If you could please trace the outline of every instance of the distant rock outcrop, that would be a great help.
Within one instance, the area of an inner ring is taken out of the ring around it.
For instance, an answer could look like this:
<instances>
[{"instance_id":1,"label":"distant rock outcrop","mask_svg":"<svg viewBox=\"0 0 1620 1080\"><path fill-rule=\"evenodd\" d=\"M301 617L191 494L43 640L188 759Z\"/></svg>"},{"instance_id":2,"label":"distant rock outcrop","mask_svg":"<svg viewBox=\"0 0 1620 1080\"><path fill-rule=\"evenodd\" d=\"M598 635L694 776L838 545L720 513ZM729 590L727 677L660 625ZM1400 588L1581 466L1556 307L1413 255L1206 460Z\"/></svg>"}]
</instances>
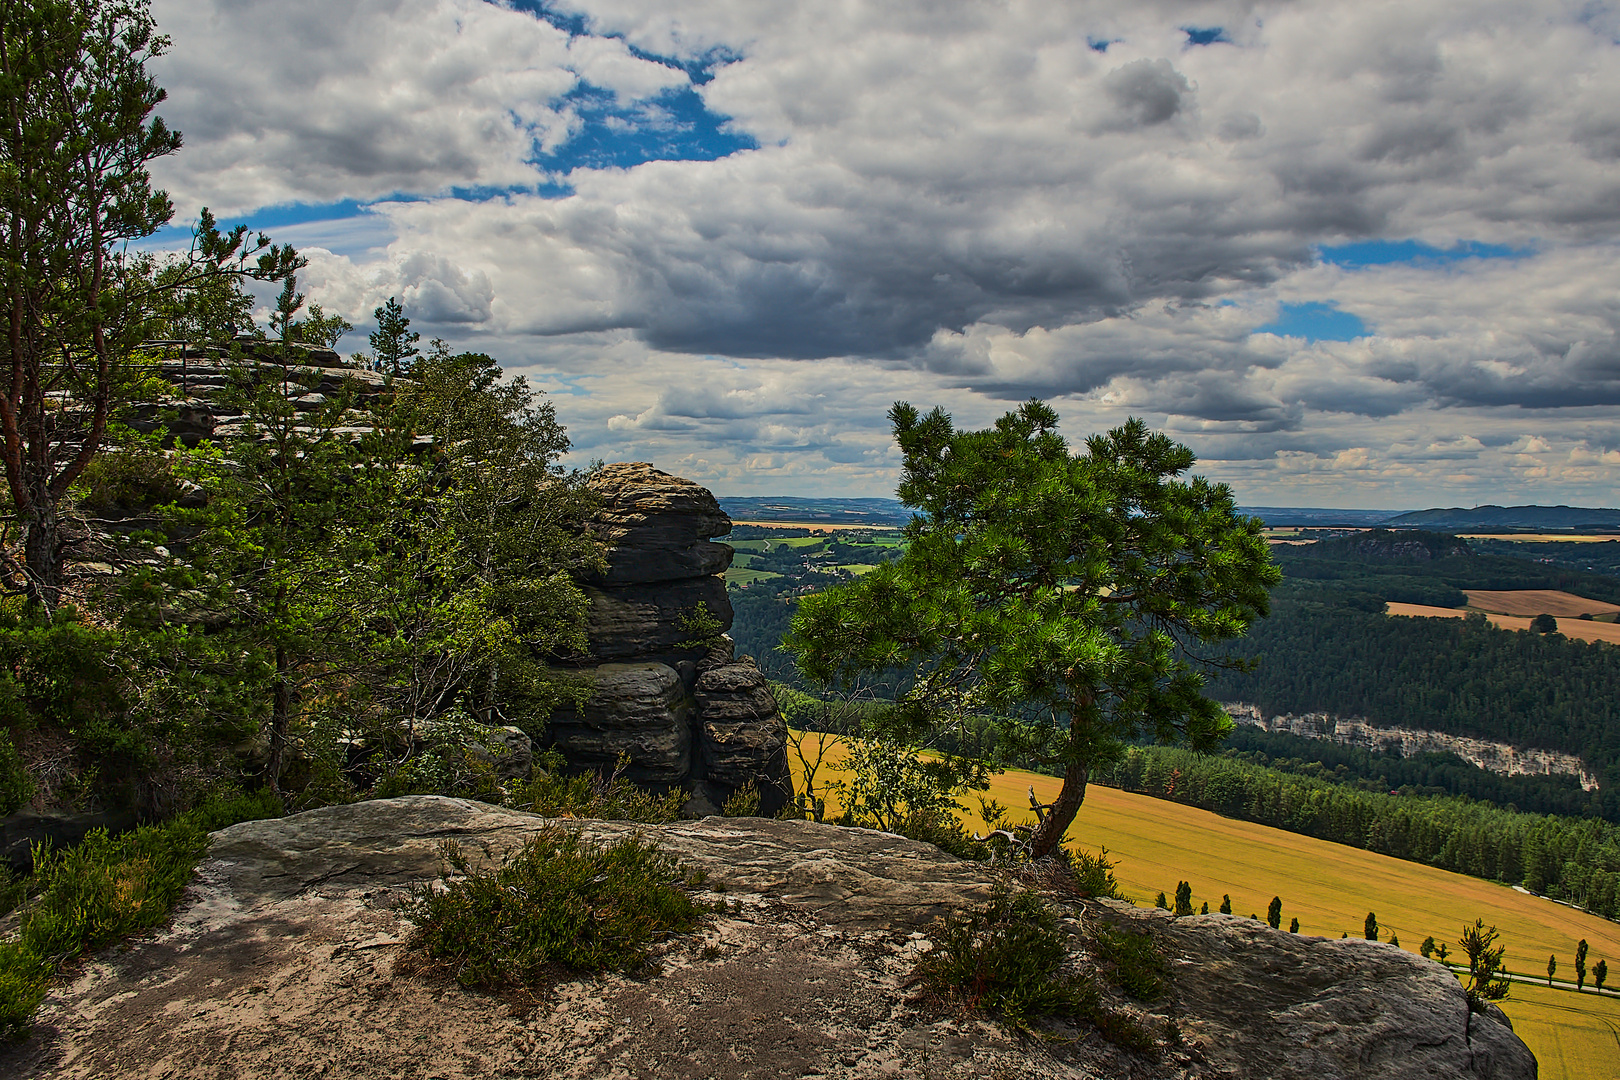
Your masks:
<instances>
[{"instance_id":1,"label":"distant rock outcrop","mask_svg":"<svg viewBox=\"0 0 1620 1080\"><path fill-rule=\"evenodd\" d=\"M729 534L732 525L708 489L644 463L614 463L600 468L589 481L603 502L593 529L607 547L605 572L584 583L589 601L587 630L590 657L579 669L594 691L581 708L559 710L551 719L547 737L577 768L610 769L621 752L630 755L629 779L656 788L680 787L690 792L689 813L715 813L733 794L751 785L761 794L760 813L773 815L793 797L786 759L786 727L764 676L750 658L735 659L727 636L733 614L722 575L732 560L732 549L710 538Z\"/></svg>"},{"instance_id":2,"label":"distant rock outcrop","mask_svg":"<svg viewBox=\"0 0 1620 1080\"><path fill-rule=\"evenodd\" d=\"M1084 928L1110 924L1148 933L1169 962L1168 993L1150 1006L1122 1004L1157 1044L1146 1054L1113 1047L1086 1025L1057 1030L1053 1039L1017 1039L978 1019L942 1013L917 1000L907 978L944 914L985 900L994 871L890 834L797 821L714 818L659 827L587 820L559 823L603 839L638 831L707 876L708 901L725 901L696 933L663 943L651 974L567 977L547 993L520 1002L394 974L411 926L399 913L408 888L438 876L440 842L455 839L469 856L497 858L552 821L472 801L417 796L332 807L222 830L169 930L93 958L46 999L32 1040L0 1052L0 1075L26 1080L132 1080L265 1076L471 1080L502 1077L798 1078L973 1077L1170 1080L1465 1080L1534 1080L1537 1063L1500 1014L1470 1014L1459 982L1443 967L1388 944L1287 935L1248 918L1215 915L1175 918L1112 901L1064 904L1064 923L1075 945Z\"/></svg>"}]
</instances>

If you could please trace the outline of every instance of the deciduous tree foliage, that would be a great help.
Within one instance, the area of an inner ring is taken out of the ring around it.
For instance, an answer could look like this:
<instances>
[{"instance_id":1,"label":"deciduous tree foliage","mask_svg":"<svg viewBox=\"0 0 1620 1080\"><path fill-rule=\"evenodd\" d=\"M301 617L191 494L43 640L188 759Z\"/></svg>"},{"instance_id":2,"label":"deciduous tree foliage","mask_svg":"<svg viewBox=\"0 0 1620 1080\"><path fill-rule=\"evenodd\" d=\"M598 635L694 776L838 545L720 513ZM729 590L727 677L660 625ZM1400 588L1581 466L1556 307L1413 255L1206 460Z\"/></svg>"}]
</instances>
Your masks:
<instances>
[{"instance_id":1,"label":"deciduous tree foliage","mask_svg":"<svg viewBox=\"0 0 1620 1080\"><path fill-rule=\"evenodd\" d=\"M905 464L898 497L915 511L905 556L858 579L801 601L788 642L807 678L845 688L898 668L911 674L895 709L898 722L917 733L983 712L1013 716L1046 742L1049 760L1064 768L1064 786L1030 839L1033 855L1041 857L1054 850L1082 803L1091 770L1121 754L1125 740L1143 734L1204 749L1216 747L1232 722L1202 691L1206 672L1226 663L1209 645L1238 636L1268 610L1268 588L1278 580L1257 520L1240 516L1227 487L1183 476L1195 461L1190 451L1135 420L1070 452L1051 407L1033 400L984 431L959 431L941 409L925 415L901 402L889 413Z\"/></svg>"},{"instance_id":2,"label":"deciduous tree foliage","mask_svg":"<svg viewBox=\"0 0 1620 1080\"><path fill-rule=\"evenodd\" d=\"M23 531L23 558L7 567L15 585L49 613L60 603L63 575L62 499L100 449L115 408L131 380L128 363L167 294L207 276L194 251L187 270L158 278L149 259L130 254L123 245L155 233L174 213L166 193L152 188L147 165L180 148L180 136L151 114L165 96L144 65L167 49L167 39L157 34L145 0L0 0L0 273L6 333L0 351L0 433L11 515ZM233 259L245 266L245 229L220 236L209 223L214 269ZM264 250L254 274L276 279L296 260L291 248ZM270 246L262 235L255 252Z\"/></svg>"}]
</instances>

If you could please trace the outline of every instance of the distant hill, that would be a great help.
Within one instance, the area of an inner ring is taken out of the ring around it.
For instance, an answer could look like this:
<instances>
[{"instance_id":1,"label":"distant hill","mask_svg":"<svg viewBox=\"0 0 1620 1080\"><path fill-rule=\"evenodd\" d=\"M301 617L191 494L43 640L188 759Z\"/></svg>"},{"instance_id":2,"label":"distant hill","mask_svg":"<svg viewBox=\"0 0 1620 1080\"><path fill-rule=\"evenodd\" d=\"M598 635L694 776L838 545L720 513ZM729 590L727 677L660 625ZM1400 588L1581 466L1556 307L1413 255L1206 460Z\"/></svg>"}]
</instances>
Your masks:
<instances>
[{"instance_id":1,"label":"distant hill","mask_svg":"<svg viewBox=\"0 0 1620 1080\"><path fill-rule=\"evenodd\" d=\"M1451 534L1412 529L1398 532L1380 528L1323 540L1289 550L1284 556L1303 559L1333 559L1381 562L1397 561L1420 562L1449 558L1469 559L1476 557L1466 542Z\"/></svg>"},{"instance_id":2,"label":"distant hill","mask_svg":"<svg viewBox=\"0 0 1620 1080\"><path fill-rule=\"evenodd\" d=\"M1417 528L1459 531L1520 530L1620 530L1620 509L1528 505L1507 507L1488 505L1472 508L1438 508L1409 512L1392 517L1381 523L1388 528Z\"/></svg>"},{"instance_id":3,"label":"distant hill","mask_svg":"<svg viewBox=\"0 0 1620 1080\"><path fill-rule=\"evenodd\" d=\"M1240 506L1238 512L1253 517L1259 517L1269 528L1306 527L1368 527L1381 524L1402 513L1395 510L1373 510L1296 507Z\"/></svg>"},{"instance_id":4,"label":"distant hill","mask_svg":"<svg viewBox=\"0 0 1620 1080\"><path fill-rule=\"evenodd\" d=\"M903 526L910 520L910 513L898 500L883 498L806 498L769 496L765 497L722 497L718 499L722 509L735 521L799 523L854 524L889 526Z\"/></svg>"}]
</instances>

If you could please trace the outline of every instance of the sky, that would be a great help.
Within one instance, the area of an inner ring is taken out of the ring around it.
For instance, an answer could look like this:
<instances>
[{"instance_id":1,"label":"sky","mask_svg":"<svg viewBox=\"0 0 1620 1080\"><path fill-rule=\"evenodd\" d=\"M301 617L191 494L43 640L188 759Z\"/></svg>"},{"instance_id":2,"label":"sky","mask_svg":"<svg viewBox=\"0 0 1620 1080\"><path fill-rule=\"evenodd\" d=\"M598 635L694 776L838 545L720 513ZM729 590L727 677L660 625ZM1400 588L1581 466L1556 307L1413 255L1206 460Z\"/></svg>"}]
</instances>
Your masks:
<instances>
[{"instance_id":1,"label":"sky","mask_svg":"<svg viewBox=\"0 0 1620 1080\"><path fill-rule=\"evenodd\" d=\"M171 243L205 207L297 246L310 262L299 283L310 299L359 326L339 348L364 352L374 307L396 296L421 335L490 354L549 396L575 444L569 462L647 460L727 495L892 496L900 462L884 415L895 400L945 408L962 427L982 427L1030 396L1052 401L1072 442L1138 415L1194 449L1199 473L1230 484L1243 504L1405 509L1495 503L1618 505L1620 447L1620 4L1550 0L1221 2L1012 0L507 0L153 0L152 11L173 45L149 67L170 95L158 112L184 135L184 148L151 170L177 207Z\"/></svg>"}]
</instances>

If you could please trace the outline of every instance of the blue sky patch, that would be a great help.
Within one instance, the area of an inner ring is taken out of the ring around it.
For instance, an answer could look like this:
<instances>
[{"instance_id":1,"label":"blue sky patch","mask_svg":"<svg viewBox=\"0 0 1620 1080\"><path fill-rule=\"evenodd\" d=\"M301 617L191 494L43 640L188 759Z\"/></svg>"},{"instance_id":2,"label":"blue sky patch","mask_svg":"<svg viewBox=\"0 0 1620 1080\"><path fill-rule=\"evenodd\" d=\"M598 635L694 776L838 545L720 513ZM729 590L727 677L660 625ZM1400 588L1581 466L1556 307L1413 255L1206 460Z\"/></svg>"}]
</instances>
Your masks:
<instances>
[{"instance_id":1,"label":"blue sky patch","mask_svg":"<svg viewBox=\"0 0 1620 1080\"><path fill-rule=\"evenodd\" d=\"M690 87L671 89L649 99L629 103L621 101L610 91L583 83L563 98L561 104L571 104L585 122L582 130L552 152L535 158L544 168L564 172L577 168L631 167L652 160L715 160L758 145L750 136L725 130L726 118L709 111L697 92Z\"/></svg>"},{"instance_id":2,"label":"blue sky patch","mask_svg":"<svg viewBox=\"0 0 1620 1080\"><path fill-rule=\"evenodd\" d=\"M1181 27L1180 29L1187 35L1189 44L1196 46L1205 46L1217 43L1231 43L1223 27L1210 27L1206 28L1194 27Z\"/></svg>"},{"instance_id":3,"label":"blue sky patch","mask_svg":"<svg viewBox=\"0 0 1620 1080\"><path fill-rule=\"evenodd\" d=\"M654 97L632 102L622 101L611 91L583 82L554 104L574 106L585 127L553 152L536 156L536 163L550 170L564 173L576 168L629 168L651 160L717 160L740 150L757 148L757 142L747 135L724 130L729 118L710 111L694 88L712 80L717 69L741 59L740 53L720 45L689 59L662 55L625 43L631 55L685 73L691 85L665 91ZM547 0L515 0L514 5L572 37L595 36L624 41L623 33L594 34L585 15L560 9ZM554 197L572 193L567 184L547 183L539 188L542 195Z\"/></svg>"},{"instance_id":4,"label":"blue sky patch","mask_svg":"<svg viewBox=\"0 0 1620 1080\"><path fill-rule=\"evenodd\" d=\"M1310 341L1348 341L1368 335L1369 331L1362 320L1356 315L1341 311L1330 303L1312 301L1299 304L1284 304L1274 322L1255 328L1255 333L1271 333L1281 336L1300 337Z\"/></svg>"},{"instance_id":5,"label":"blue sky patch","mask_svg":"<svg viewBox=\"0 0 1620 1080\"><path fill-rule=\"evenodd\" d=\"M1087 42L1089 48L1096 52L1105 54L1110 45L1116 43L1123 39L1103 39L1088 37Z\"/></svg>"},{"instance_id":6,"label":"blue sky patch","mask_svg":"<svg viewBox=\"0 0 1620 1080\"><path fill-rule=\"evenodd\" d=\"M1410 239L1397 241L1378 239L1318 248L1322 262L1354 269L1372 266L1405 263L1442 265L1468 259L1488 259L1519 258L1530 254L1529 250L1471 241L1462 242L1449 248L1438 248Z\"/></svg>"}]
</instances>

